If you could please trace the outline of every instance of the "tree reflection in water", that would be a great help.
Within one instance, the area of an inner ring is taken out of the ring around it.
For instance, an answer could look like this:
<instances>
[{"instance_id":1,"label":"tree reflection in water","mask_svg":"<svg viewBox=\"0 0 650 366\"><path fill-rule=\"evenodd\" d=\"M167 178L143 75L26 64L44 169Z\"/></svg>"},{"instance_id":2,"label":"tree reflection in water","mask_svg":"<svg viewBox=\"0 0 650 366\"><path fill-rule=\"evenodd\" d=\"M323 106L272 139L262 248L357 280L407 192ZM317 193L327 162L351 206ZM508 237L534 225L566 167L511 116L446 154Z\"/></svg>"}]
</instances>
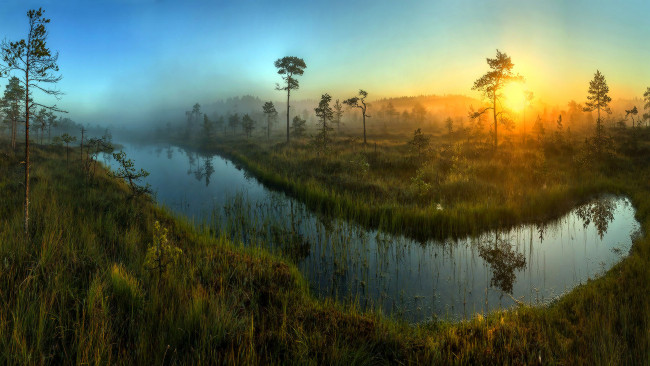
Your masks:
<instances>
[{"instance_id":1,"label":"tree reflection in water","mask_svg":"<svg viewBox=\"0 0 650 366\"><path fill-rule=\"evenodd\" d=\"M521 270L526 268L526 260L524 255L516 251L509 242L498 238L498 234L496 232L494 241L489 241L485 243L479 244L479 256L489 264L492 271L492 275L490 285L497 288L506 293L512 294L513 284L516 277L515 270Z\"/></svg>"},{"instance_id":2,"label":"tree reflection in water","mask_svg":"<svg viewBox=\"0 0 650 366\"><path fill-rule=\"evenodd\" d=\"M192 154L188 152L189 162L189 169L187 173L188 175L193 174L195 179L198 181L203 181L204 179L206 188L210 183L210 179L212 175L215 171L212 161L212 156L204 156L203 164L197 163L198 154L196 154L196 159ZM193 167L196 162L196 168Z\"/></svg>"},{"instance_id":3,"label":"tree reflection in water","mask_svg":"<svg viewBox=\"0 0 650 366\"><path fill-rule=\"evenodd\" d=\"M595 200L587 204L580 206L576 211L578 217L583 220L584 228L587 228L590 223L593 222L601 240L604 234L607 230L609 222L610 222L614 219L613 212L615 208L614 200L610 197Z\"/></svg>"}]
</instances>

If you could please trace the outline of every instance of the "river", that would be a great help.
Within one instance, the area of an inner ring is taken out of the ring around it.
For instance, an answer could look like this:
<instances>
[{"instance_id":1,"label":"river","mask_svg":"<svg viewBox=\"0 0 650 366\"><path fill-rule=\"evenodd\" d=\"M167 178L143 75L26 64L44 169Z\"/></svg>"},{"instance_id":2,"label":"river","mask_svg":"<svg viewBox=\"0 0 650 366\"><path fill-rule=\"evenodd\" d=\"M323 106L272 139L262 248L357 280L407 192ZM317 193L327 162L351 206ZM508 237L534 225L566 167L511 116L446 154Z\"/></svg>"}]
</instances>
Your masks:
<instances>
[{"instance_id":1,"label":"river","mask_svg":"<svg viewBox=\"0 0 650 366\"><path fill-rule=\"evenodd\" d=\"M344 221L316 215L299 202L281 193L269 190L233 163L217 155L203 155L169 145L137 145L126 143L122 148L138 169L143 168L151 174L144 181L152 186L157 202L201 225L207 225L217 233L222 233L241 245L257 245L282 254L294 261L309 283L312 292L318 297L331 297L343 302L354 302L362 309L373 308L410 322L418 322L436 318L453 319L471 318L474 314L512 306L517 301L533 304L542 304L550 302L579 285L602 274L627 255L640 226L634 217L635 210L625 197L605 196L574 209L559 219L544 225L524 225L506 230L488 232L478 236L451 241L432 241L421 243L402 237L365 229ZM115 162L109 158L104 161L114 169Z\"/></svg>"}]
</instances>

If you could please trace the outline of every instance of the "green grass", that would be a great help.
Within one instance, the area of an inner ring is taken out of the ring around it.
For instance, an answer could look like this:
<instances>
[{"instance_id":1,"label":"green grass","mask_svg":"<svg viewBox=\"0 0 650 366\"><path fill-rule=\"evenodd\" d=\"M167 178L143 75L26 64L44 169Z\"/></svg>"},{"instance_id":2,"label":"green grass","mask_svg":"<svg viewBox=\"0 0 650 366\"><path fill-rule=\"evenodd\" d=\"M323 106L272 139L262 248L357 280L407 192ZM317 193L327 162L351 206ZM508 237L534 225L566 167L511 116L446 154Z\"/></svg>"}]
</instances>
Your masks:
<instances>
[{"instance_id":1,"label":"green grass","mask_svg":"<svg viewBox=\"0 0 650 366\"><path fill-rule=\"evenodd\" d=\"M294 265L261 249L244 248L223 238L214 238L145 199L131 199L126 184L110 179L102 169L91 183L83 177L77 162L65 165L65 149L33 149L30 240L23 238L21 169L20 158L4 147L0 152L0 348L0 364L80 363L109 364L195 364L199 363L274 364L453 364L647 364L650 360L650 239L647 235L635 241L630 255L600 278L579 287L555 303L541 308L522 307L459 323L433 322L409 326L374 313L361 313L353 307L314 299ZM645 233L650 232L650 173L646 166L597 181L593 187L573 190L549 189L547 201L541 192L535 202L551 202L541 209L548 210L564 198L614 188L631 198ZM168 227L170 240L184 251L179 262L161 278L144 268L145 254L152 241L155 220Z\"/></svg>"},{"instance_id":2,"label":"green grass","mask_svg":"<svg viewBox=\"0 0 650 366\"><path fill-rule=\"evenodd\" d=\"M585 151L578 135L558 145L551 139L542 144L529 140L524 144L519 137L513 137L496 152L481 140L445 136L433 136L431 151L426 158L418 159L408 147L408 135L382 135L373 137L378 142L367 145L346 137L337 137L327 154L318 153L307 139L296 140L289 146L254 139L248 140L220 136L212 145L175 141L181 145L200 147L205 151L221 154L241 165L268 187L283 191L305 203L310 209L334 217L341 217L367 227L404 235L423 241L430 238L443 239L510 227L523 223L542 223L561 216L577 205L604 193L622 193L629 175L634 173L636 165L626 156L618 155L606 162L584 163ZM650 133L641 130L647 142Z\"/></svg>"}]
</instances>

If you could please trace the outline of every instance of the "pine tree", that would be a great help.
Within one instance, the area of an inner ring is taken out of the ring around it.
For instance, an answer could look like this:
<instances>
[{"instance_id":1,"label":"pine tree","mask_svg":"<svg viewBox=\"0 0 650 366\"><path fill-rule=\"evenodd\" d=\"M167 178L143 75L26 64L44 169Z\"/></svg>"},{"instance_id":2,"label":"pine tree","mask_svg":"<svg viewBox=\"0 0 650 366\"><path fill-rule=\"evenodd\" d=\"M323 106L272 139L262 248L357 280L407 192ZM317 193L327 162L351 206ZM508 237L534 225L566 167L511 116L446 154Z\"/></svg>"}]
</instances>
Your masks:
<instances>
[{"instance_id":1,"label":"pine tree","mask_svg":"<svg viewBox=\"0 0 650 366\"><path fill-rule=\"evenodd\" d=\"M509 82L520 81L524 78L512 72L514 65L508 55L497 50L496 58L491 59L487 57L487 62L490 68L490 70L480 78L475 81L472 90L477 90L483 92L484 98L490 102L490 107L485 108L473 114L471 118L477 118L488 110L492 110L493 117L494 149L496 150L498 146L498 129L497 123L499 115L504 111L497 112L497 107L502 96L501 91Z\"/></svg>"},{"instance_id":2,"label":"pine tree","mask_svg":"<svg viewBox=\"0 0 650 366\"><path fill-rule=\"evenodd\" d=\"M597 111L596 132L595 141L594 141L597 153L601 154L603 150L606 140L604 136L603 126L601 116L601 110L609 114L612 112L608 106L612 99L608 96L609 88L606 83L605 77L597 70L592 81L590 81L587 98L588 100L585 104L583 111L588 112Z\"/></svg>"},{"instance_id":3,"label":"pine tree","mask_svg":"<svg viewBox=\"0 0 650 366\"><path fill-rule=\"evenodd\" d=\"M333 129L329 123L334 118L334 112L330 106L331 96L327 93L322 95L321 101L319 103L318 107L314 109L317 117L319 118L318 124L320 127L320 131L314 138L314 142L319 152L327 150L330 143L331 142L330 133Z\"/></svg>"}]
</instances>

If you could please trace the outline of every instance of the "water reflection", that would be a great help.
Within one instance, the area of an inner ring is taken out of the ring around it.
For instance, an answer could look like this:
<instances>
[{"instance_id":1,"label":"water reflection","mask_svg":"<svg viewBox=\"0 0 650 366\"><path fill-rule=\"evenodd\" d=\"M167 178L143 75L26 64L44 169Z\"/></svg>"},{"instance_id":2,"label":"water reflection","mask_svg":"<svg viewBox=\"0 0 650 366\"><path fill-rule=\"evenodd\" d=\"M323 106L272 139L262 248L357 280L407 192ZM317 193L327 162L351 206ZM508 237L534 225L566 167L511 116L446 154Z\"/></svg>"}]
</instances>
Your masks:
<instances>
[{"instance_id":1,"label":"water reflection","mask_svg":"<svg viewBox=\"0 0 650 366\"><path fill-rule=\"evenodd\" d=\"M400 236L365 230L342 220L315 215L302 204L279 193L267 190L241 168L217 156L203 155L167 146L166 157L158 157L155 148L127 145L124 150L135 163L151 173L147 180L157 191L158 200L174 209L243 245L264 247L295 262L309 283L313 294L356 303L362 309L375 308L411 321L419 321L433 317L470 317L476 312L484 312L514 304L513 297L532 304L550 300L610 268L631 246L630 234L638 230L633 209L625 198L607 197L577 208L558 220L538 225L524 225L508 230L447 242L430 241L421 244Z\"/></svg>"},{"instance_id":2,"label":"water reflection","mask_svg":"<svg viewBox=\"0 0 650 366\"><path fill-rule=\"evenodd\" d=\"M483 244L479 245L479 255L484 261L488 263L492 270L492 276L490 284L504 292L512 294L513 284L516 278L515 270L521 270L526 268L526 261L525 256L514 249L511 243L498 237L498 233L495 231L495 236L493 241L489 241Z\"/></svg>"},{"instance_id":3,"label":"water reflection","mask_svg":"<svg viewBox=\"0 0 650 366\"><path fill-rule=\"evenodd\" d=\"M602 239L604 234L607 230L608 224L614 219L613 212L615 207L613 200L605 199L599 199L578 207L576 214L583 220L583 224L585 228L592 222L593 222L601 239Z\"/></svg>"}]
</instances>

